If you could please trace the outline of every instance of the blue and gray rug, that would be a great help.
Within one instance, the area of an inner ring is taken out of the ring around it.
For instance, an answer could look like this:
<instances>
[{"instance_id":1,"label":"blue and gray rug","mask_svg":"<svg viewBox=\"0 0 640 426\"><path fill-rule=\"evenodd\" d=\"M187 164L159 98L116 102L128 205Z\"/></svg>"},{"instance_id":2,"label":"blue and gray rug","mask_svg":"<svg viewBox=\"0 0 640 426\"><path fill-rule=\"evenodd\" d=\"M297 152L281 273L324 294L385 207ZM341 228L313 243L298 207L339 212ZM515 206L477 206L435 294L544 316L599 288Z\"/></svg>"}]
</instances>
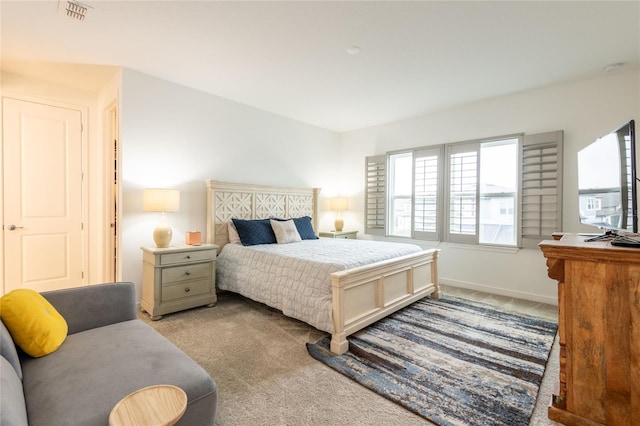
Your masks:
<instances>
[{"instance_id":1,"label":"blue and gray rug","mask_svg":"<svg viewBox=\"0 0 640 426\"><path fill-rule=\"evenodd\" d=\"M427 297L348 337L350 351L342 355L335 355L329 351L329 338L324 338L314 344L307 343L310 355L370 389L439 425L528 425L532 414L551 348L556 334L557 324L541 318L500 311L491 305L444 295L439 301Z\"/></svg>"}]
</instances>

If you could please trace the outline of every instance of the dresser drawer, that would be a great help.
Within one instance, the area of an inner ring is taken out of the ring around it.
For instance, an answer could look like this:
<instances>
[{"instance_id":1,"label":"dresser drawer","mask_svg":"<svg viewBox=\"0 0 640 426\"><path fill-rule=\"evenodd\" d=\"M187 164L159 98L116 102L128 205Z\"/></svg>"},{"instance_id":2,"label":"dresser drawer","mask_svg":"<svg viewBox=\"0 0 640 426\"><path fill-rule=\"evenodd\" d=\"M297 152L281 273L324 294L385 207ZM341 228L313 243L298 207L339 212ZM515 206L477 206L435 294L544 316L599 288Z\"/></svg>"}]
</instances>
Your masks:
<instances>
[{"instance_id":1,"label":"dresser drawer","mask_svg":"<svg viewBox=\"0 0 640 426\"><path fill-rule=\"evenodd\" d=\"M211 260L215 258L215 250L200 250L198 251L193 251L176 253L172 253L164 254L160 255L160 265L168 265L189 262L195 262Z\"/></svg>"},{"instance_id":2,"label":"dresser drawer","mask_svg":"<svg viewBox=\"0 0 640 426\"><path fill-rule=\"evenodd\" d=\"M211 281L208 279L201 279L203 280L198 280L186 282L182 282L172 285L164 286L162 289L162 303L164 303L178 299L205 294L211 292Z\"/></svg>"},{"instance_id":3,"label":"dresser drawer","mask_svg":"<svg viewBox=\"0 0 640 426\"><path fill-rule=\"evenodd\" d=\"M162 286L164 286L175 282L203 278L211 278L212 272L211 263L198 263L194 264L164 268L161 273L162 274L161 281Z\"/></svg>"}]
</instances>

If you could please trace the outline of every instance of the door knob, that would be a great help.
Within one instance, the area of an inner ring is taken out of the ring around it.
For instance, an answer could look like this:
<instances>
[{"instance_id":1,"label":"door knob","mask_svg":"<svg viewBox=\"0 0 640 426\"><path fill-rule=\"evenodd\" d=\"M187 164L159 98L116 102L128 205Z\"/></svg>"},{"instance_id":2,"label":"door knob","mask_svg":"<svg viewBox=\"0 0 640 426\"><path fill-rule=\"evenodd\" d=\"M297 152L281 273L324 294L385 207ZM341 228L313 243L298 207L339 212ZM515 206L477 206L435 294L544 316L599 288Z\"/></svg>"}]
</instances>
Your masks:
<instances>
[{"instance_id":1,"label":"door knob","mask_svg":"<svg viewBox=\"0 0 640 426\"><path fill-rule=\"evenodd\" d=\"M9 225L8 229L11 230L22 229L25 227L19 226L17 226L13 224L12 224L10 225Z\"/></svg>"}]
</instances>

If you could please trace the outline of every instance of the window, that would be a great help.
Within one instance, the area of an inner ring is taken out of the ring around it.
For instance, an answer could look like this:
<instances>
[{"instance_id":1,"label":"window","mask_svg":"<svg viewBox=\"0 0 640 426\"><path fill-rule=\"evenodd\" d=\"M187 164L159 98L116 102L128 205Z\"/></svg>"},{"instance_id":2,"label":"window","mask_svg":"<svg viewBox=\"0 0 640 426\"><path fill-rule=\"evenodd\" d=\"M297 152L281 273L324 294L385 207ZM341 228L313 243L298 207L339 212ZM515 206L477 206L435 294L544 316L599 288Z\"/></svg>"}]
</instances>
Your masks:
<instances>
[{"instance_id":1,"label":"window","mask_svg":"<svg viewBox=\"0 0 640 426\"><path fill-rule=\"evenodd\" d=\"M448 146L447 151L449 170L447 180L449 189L448 198L448 236L444 237L448 241L466 243L509 245L513 246L517 244L517 216L513 214L518 192L518 163L517 148L520 142L520 137L509 137L509 138L457 144ZM506 214L510 210L512 214Z\"/></svg>"},{"instance_id":2,"label":"window","mask_svg":"<svg viewBox=\"0 0 640 426\"><path fill-rule=\"evenodd\" d=\"M389 235L411 237L411 232L412 212L411 208L412 200L412 165L413 157L411 152L406 153L396 154L389 155L389 225Z\"/></svg>"},{"instance_id":3,"label":"window","mask_svg":"<svg viewBox=\"0 0 640 426\"><path fill-rule=\"evenodd\" d=\"M480 172L480 223L479 242L486 244L517 245L517 215L514 214L518 191L518 150L519 138L515 138L481 144L480 154L482 166Z\"/></svg>"},{"instance_id":4,"label":"window","mask_svg":"<svg viewBox=\"0 0 640 426\"><path fill-rule=\"evenodd\" d=\"M590 197L586 199L586 210L591 211L601 210L602 206L601 199L599 198Z\"/></svg>"},{"instance_id":5,"label":"window","mask_svg":"<svg viewBox=\"0 0 640 426\"><path fill-rule=\"evenodd\" d=\"M438 211L441 203L440 186L439 184L441 171L441 148L432 148L419 150L414 152L414 168L413 191L414 202L413 203L413 238L436 240L438 239L439 222L439 215Z\"/></svg>"},{"instance_id":6,"label":"window","mask_svg":"<svg viewBox=\"0 0 640 426\"><path fill-rule=\"evenodd\" d=\"M561 228L561 193L562 131L533 135L503 137L402 151L386 155L367 158L367 181L366 198L367 232L383 235L464 243L531 247ZM387 201L386 208L380 208L382 198Z\"/></svg>"},{"instance_id":7,"label":"window","mask_svg":"<svg viewBox=\"0 0 640 426\"><path fill-rule=\"evenodd\" d=\"M447 146L448 182L448 232L449 236L448 240L456 242L474 242L477 231L478 176L479 160L478 145L474 144L469 146L465 145Z\"/></svg>"}]
</instances>

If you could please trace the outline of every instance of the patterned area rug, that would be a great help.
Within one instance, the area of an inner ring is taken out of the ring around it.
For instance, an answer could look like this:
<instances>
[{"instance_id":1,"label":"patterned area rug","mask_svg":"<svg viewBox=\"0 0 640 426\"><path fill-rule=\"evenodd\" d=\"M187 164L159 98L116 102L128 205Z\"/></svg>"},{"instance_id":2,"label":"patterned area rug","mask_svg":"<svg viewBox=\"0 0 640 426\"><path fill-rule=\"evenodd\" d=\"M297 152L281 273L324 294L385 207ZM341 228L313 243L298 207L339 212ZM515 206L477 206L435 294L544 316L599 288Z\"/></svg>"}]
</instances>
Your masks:
<instances>
[{"instance_id":1,"label":"patterned area rug","mask_svg":"<svg viewBox=\"0 0 640 426\"><path fill-rule=\"evenodd\" d=\"M341 356L329 352L329 338L323 338L314 344L306 343L310 355L370 389L439 425L527 425L533 412L539 388L557 329L557 324L544 319L500 311L491 305L443 295L438 301L427 297L348 337L350 350Z\"/></svg>"}]
</instances>

